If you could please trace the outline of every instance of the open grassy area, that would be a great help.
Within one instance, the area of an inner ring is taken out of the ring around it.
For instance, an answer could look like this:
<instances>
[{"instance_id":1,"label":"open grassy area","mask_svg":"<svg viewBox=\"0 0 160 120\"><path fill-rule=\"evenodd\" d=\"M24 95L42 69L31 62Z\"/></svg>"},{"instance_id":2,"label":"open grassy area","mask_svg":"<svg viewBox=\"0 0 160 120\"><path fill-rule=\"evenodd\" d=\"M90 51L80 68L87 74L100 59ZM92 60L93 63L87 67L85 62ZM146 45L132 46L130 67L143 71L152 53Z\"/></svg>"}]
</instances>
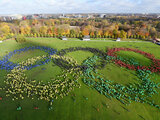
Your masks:
<instances>
[{"instance_id":1,"label":"open grassy area","mask_svg":"<svg viewBox=\"0 0 160 120\"><path fill-rule=\"evenodd\" d=\"M130 105L126 106L119 102L118 100L114 99L111 100L100 94L96 91L87 86L80 80L79 81L81 84L81 88L75 88L68 96L54 100L53 105L53 110L49 111L48 108L48 102L42 100L32 99L28 98L23 100L12 101L11 98L5 97L4 91L0 91L0 96L3 96L3 100L0 103L0 120L145 120L159 120L160 116L160 111L156 108L145 104L133 102ZM122 42L84 41L63 41L58 39L50 38L28 38L26 43L21 44L17 43L13 40L6 41L0 44L0 56L1 58L9 52L18 49L29 46L44 46L51 47L55 49L60 50L65 48L76 47L88 47L97 48L105 52L107 51L107 48L122 47L138 49L155 55L156 58L160 59L160 47L152 43L146 42L139 42L135 43L127 42ZM130 70L122 68L112 63L106 65L103 69L97 70L101 73L107 78L117 83L121 84L126 85L130 83L138 83L135 71ZM50 62L49 64L43 65L39 67L34 68L26 72L28 79L42 80L46 82L51 78L61 73L61 69ZM20 62L32 57L47 54L43 51L37 50L29 51L13 56L10 60L16 63ZM151 61L138 53L122 51L117 53L117 54L126 58L133 58L140 62L141 64L146 65L150 65ZM71 52L65 55L73 58L80 64L86 59L94 55L94 54L89 52L83 51L77 51ZM0 70L0 86L4 86L4 79L8 72L4 70ZM160 105L160 94L154 95L152 99L158 104ZM156 74L152 76L153 80L160 83L160 75ZM20 104L22 107L22 111L16 111L16 107ZM32 106L37 105L40 109L35 111ZM75 97L74 95L75 103L73 99L73 94L77 95ZM105 107L108 103L109 108ZM127 108L129 112L124 109ZM85 99L87 96L88 100ZM96 110L99 109L99 111Z\"/></svg>"},{"instance_id":2,"label":"open grassy area","mask_svg":"<svg viewBox=\"0 0 160 120\"><path fill-rule=\"evenodd\" d=\"M30 51L26 51L19 54L15 54L15 55L11 57L10 61L15 62L13 63L17 63L27 60L29 58L43 55L44 55L48 54L43 51L37 50L28 50Z\"/></svg>"},{"instance_id":3,"label":"open grassy area","mask_svg":"<svg viewBox=\"0 0 160 120\"><path fill-rule=\"evenodd\" d=\"M82 64L82 63L86 58L91 57L95 54L89 52L83 51L74 51L76 52L67 53L65 56L71 57L75 59L78 63L78 64ZM80 57L78 56L81 55Z\"/></svg>"},{"instance_id":4,"label":"open grassy area","mask_svg":"<svg viewBox=\"0 0 160 120\"><path fill-rule=\"evenodd\" d=\"M119 66L112 64L107 64L106 67L100 70L98 70L102 73L103 73L104 76L110 80L115 81L113 82L118 83L126 85L130 83L138 83L137 81L138 77L137 79L135 71L128 70L125 68L120 68Z\"/></svg>"},{"instance_id":5,"label":"open grassy area","mask_svg":"<svg viewBox=\"0 0 160 120\"><path fill-rule=\"evenodd\" d=\"M45 83L49 82L51 78L53 78L57 75L61 74L62 71L60 67L57 66L51 62L50 63L43 66L40 66L32 69L26 72L26 74L29 79L34 79L38 82L39 81L43 81Z\"/></svg>"},{"instance_id":6,"label":"open grassy area","mask_svg":"<svg viewBox=\"0 0 160 120\"><path fill-rule=\"evenodd\" d=\"M122 57L125 58L134 59L135 60L142 65L148 66L151 65L151 60L150 60L142 55L139 54L131 51L121 51L117 53L117 55Z\"/></svg>"}]
</instances>

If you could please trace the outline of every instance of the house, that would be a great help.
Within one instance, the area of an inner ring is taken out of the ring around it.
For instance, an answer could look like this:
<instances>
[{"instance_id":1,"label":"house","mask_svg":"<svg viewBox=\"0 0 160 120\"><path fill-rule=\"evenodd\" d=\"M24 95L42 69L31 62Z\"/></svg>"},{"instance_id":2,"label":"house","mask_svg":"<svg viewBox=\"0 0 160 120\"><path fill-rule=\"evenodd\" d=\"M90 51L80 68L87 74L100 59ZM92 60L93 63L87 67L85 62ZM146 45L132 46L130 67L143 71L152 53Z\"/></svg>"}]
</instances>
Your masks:
<instances>
[{"instance_id":1,"label":"house","mask_svg":"<svg viewBox=\"0 0 160 120\"><path fill-rule=\"evenodd\" d=\"M87 35L83 37L83 41L89 41L90 40L90 36L88 35Z\"/></svg>"},{"instance_id":2,"label":"house","mask_svg":"<svg viewBox=\"0 0 160 120\"><path fill-rule=\"evenodd\" d=\"M63 40L67 40L67 37L66 36L62 36L61 40L62 39Z\"/></svg>"},{"instance_id":3,"label":"house","mask_svg":"<svg viewBox=\"0 0 160 120\"><path fill-rule=\"evenodd\" d=\"M121 41L120 37L119 39L118 37L116 41L118 42Z\"/></svg>"},{"instance_id":4,"label":"house","mask_svg":"<svg viewBox=\"0 0 160 120\"><path fill-rule=\"evenodd\" d=\"M99 17L101 18L105 18L106 14L100 14Z\"/></svg>"}]
</instances>

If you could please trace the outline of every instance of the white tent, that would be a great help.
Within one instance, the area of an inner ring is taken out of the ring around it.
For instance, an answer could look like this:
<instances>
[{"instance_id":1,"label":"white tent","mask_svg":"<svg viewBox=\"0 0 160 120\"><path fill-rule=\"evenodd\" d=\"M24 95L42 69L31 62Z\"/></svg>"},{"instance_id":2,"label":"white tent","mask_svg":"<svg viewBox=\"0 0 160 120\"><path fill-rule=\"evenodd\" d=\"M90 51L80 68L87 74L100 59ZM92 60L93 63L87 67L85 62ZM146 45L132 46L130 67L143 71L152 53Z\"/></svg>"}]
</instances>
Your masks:
<instances>
[{"instance_id":1,"label":"white tent","mask_svg":"<svg viewBox=\"0 0 160 120\"><path fill-rule=\"evenodd\" d=\"M90 41L90 36L88 35L83 37L83 41Z\"/></svg>"},{"instance_id":2,"label":"white tent","mask_svg":"<svg viewBox=\"0 0 160 120\"><path fill-rule=\"evenodd\" d=\"M0 41L1 44L3 41Z\"/></svg>"},{"instance_id":3,"label":"white tent","mask_svg":"<svg viewBox=\"0 0 160 120\"><path fill-rule=\"evenodd\" d=\"M67 40L67 37L66 36L62 36L62 40Z\"/></svg>"},{"instance_id":4,"label":"white tent","mask_svg":"<svg viewBox=\"0 0 160 120\"><path fill-rule=\"evenodd\" d=\"M116 41L121 41L120 37L119 39L118 37Z\"/></svg>"}]
</instances>

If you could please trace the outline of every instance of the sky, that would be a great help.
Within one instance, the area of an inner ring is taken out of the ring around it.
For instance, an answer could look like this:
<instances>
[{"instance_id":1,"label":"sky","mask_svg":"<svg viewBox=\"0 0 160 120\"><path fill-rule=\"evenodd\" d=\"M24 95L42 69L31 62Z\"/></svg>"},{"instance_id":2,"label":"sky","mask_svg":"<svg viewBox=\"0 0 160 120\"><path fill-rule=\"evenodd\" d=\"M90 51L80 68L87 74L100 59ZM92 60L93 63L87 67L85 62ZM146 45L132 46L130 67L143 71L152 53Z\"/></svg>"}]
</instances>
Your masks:
<instances>
[{"instance_id":1,"label":"sky","mask_svg":"<svg viewBox=\"0 0 160 120\"><path fill-rule=\"evenodd\" d=\"M160 13L160 0L0 0L0 14L26 14L45 13Z\"/></svg>"}]
</instances>

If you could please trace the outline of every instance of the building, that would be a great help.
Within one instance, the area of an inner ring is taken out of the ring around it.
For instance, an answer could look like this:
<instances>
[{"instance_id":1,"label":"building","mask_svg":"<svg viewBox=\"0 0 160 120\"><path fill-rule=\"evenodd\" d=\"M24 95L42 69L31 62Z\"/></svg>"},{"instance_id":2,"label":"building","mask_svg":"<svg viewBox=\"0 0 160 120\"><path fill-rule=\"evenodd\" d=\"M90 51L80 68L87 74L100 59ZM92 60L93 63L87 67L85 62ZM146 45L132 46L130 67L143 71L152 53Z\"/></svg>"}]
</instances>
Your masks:
<instances>
[{"instance_id":1,"label":"building","mask_svg":"<svg viewBox=\"0 0 160 120\"><path fill-rule=\"evenodd\" d=\"M83 41L89 41L90 40L90 36L88 35L83 37Z\"/></svg>"},{"instance_id":2,"label":"building","mask_svg":"<svg viewBox=\"0 0 160 120\"><path fill-rule=\"evenodd\" d=\"M62 39L63 40L67 40L67 37L66 36L62 36L61 40Z\"/></svg>"},{"instance_id":3,"label":"building","mask_svg":"<svg viewBox=\"0 0 160 120\"><path fill-rule=\"evenodd\" d=\"M157 18L160 18L160 15L158 15Z\"/></svg>"},{"instance_id":4,"label":"building","mask_svg":"<svg viewBox=\"0 0 160 120\"><path fill-rule=\"evenodd\" d=\"M34 16L32 15L28 15L27 14L26 19L34 19Z\"/></svg>"},{"instance_id":5,"label":"building","mask_svg":"<svg viewBox=\"0 0 160 120\"><path fill-rule=\"evenodd\" d=\"M119 39L118 37L116 41L118 42L121 41L120 37Z\"/></svg>"},{"instance_id":6,"label":"building","mask_svg":"<svg viewBox=\"0 0 160 120\"><path fill-rule=\"evenodd\" d=\"M105 18L106 14L100 14L99 17L101 18Z\"/></svg>"},{"instance_id":7,"label":"building","mask_svg":"<svg viewBox=\"0 0 160 120\"><path fill-rule=\"evenodd\" d=\"M19 14L15 14L10 16L13 17L11 18L18 20L22 20L22 18L23 16Z\"/></svg>"}]
</instances>

